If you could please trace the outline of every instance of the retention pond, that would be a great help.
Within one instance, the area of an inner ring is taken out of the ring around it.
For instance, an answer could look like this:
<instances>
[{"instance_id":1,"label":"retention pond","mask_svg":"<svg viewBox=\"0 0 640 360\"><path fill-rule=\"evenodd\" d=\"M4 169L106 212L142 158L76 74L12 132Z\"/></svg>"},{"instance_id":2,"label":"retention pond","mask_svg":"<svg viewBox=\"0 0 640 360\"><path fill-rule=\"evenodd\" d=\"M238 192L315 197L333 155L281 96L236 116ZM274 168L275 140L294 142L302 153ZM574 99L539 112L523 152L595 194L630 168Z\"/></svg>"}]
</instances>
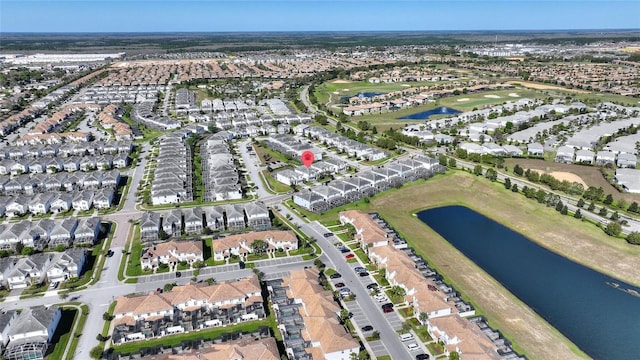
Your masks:
<instances>
[{"instance_id":1,"label":"retention pond","mask_svg":"<svg viewBox=\"0 0 640 360\"><path fill-rule=\"evenodd\" d=\"M474 211L462 206L448 206L418 212L418 218L438 233L466 256L498 281L513 294L530 307L590 356L596 359L640 359L640 289L569 260L536 244L522 235Z\"/></svg>"}]
</instances>

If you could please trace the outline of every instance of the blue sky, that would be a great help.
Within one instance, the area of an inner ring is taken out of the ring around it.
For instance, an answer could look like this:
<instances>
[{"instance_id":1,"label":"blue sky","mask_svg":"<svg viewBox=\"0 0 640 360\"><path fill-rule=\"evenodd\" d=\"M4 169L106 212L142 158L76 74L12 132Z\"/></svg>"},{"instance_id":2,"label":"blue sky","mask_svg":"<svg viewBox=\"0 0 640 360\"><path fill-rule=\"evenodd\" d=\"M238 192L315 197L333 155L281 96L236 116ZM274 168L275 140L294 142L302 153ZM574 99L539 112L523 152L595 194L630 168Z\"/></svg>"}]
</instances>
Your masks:
<instances>
[{"instance_id":1,"label":"blue sky","mask_svg":"<svg viewBox=\"0 0 640 360\"><path fill-rule=\"evenodd\" d=\"M175 0L160 1L94 0L60 1L0 0L0 32L163 32L194 31L210 32L227 31L407 31L430 30L524 30L640 28L640 0L615 1L597 0L514 0L484 1L480 0L418 1L389 0L385 1L346 0L342 1L330 0L249 1L245 0L226 1L218 0L183 1Z\"/></svg>"}]
</instances>

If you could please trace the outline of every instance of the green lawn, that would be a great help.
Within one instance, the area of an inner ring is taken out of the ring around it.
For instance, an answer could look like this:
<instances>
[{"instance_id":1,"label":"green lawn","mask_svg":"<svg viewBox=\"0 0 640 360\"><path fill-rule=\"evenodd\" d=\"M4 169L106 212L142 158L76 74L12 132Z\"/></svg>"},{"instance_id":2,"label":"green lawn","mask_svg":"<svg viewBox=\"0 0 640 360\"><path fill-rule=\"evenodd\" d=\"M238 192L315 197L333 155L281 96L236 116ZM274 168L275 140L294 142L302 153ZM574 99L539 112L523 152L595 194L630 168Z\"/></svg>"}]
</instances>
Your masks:
<instances>
[{"instance_id":1,"label":"green lawn","mask_svg":"<svg viewBox=\"0 0 640 360\"><path fill-rule=\"evenodd\" d=\"M380 274L376 274L372 276L374 277L374 278L379 285L383 287L388 286L389 286L389 283L387 279L381 275Z\"/></svg>"},{"instance_id":2,"label":"green lawn","mask_svg":"<svg viewBox=\"0 0 640 360\"><path fill-rule=\"evenodd\" d=\"M364 252L363 250L359 248L360 249L355 250L354 252L363 264L368 264L370 261L368 257Z\"/></svg>"},{"instance_id":3,"label":"green lawn","mask_svg":"<svg viewBox=\"0 0 640 360\"><path fill-rule=\"evenodd\" d=\"M76 328L76 333L72 335L71 343L66 359L73 360L74 354L85 324L89 310L88 305L81 305L82 312L78 321L77 330ZM54 359L56 358L51 358Z\"/></svg>"},{"instance_id":4,"label":"green lawn","mask_svg":"<svg viewBox=\"0 0 640 360\"><path fill-rule=\"evenodd\" d=\"M427 330L427 327L425 326L420 325L419 321L415 318L412 318L407 320L407 321L414 331L417 334L421 341L426 343L429 342L433 341Z\"/></svg>"},{"instance_id":5,"label":"green lawn","mask_svg":"<svg viewBox=\"0 0 640 360\"><path fill-rule=\"evenodd\" d=\"M153 272L150 270L142 270L140 260L143 247L138 238L137 237L133 239L133 245L131 249L131 253L128 259L126 274L128 276L132 276L132 277L151 274Z\"/></svg>"},{"instance_id":6,"label":"green lawn","mask_svg":"<svg viewBox=\"0 0 640 360\"><path fill-rule=\"evenodd\" d=\"M270 173L266 171L262 171L261 173L264 178L268 183L269 187L276 193L287 193L285 192L291 191L291 187L276 180L273 177Z\"/></svg>"},{"instance_id":7,"label":"green lawn","mask_svg":"<svg viewBox=\"0 0 640 360\"><path fill-rule=\"evenodd\" d=\"M162 346L167 347L176 346L185 341L201 338L208 339L218 338L227 333L241 332L248 333L257 331L261 327L269 327L274 323L268 319L253 321L245 323L218 328L209 329L187 333L146 340L144 341L137 341L114 346L114 351L124 354L130 354L139 352L140 348L147 347Z\"/></svg>"}]
</instances>

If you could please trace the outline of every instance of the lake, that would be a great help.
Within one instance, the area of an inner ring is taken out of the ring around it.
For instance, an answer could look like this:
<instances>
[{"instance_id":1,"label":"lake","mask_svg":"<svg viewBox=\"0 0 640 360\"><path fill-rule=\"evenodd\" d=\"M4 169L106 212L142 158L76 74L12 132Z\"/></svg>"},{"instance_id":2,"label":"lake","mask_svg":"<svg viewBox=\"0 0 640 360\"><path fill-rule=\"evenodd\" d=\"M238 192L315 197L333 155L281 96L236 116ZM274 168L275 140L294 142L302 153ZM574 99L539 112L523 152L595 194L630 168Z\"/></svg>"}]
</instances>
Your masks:
<instances>
[{"instance_id":1,"label":"lake","mask_svg":"<svg viewBox=\"0 0 640 360\"><path fill-rule=\"evenodd\" d=\"M430 116L435 115L452 115L457 114L462 112L453 108L445 107L439 107L433 109L416 113L402 117L399 119L412 120L427 120Z\"/></svg>"},{"instance_id":2,"label":"lake","mask_svg":"<svg viewBox=\"0 0 640 360\"><path fill-rule=\"evenodd\" d=\"M640 359L640 297L634 296L633 292L640 293L640 289L571 261L536 244L522 235L474 211L462 206L448 206L418 212L418 218L438 233L556 328L587 354L596 359Z\"/></svg>"}]
</instances>

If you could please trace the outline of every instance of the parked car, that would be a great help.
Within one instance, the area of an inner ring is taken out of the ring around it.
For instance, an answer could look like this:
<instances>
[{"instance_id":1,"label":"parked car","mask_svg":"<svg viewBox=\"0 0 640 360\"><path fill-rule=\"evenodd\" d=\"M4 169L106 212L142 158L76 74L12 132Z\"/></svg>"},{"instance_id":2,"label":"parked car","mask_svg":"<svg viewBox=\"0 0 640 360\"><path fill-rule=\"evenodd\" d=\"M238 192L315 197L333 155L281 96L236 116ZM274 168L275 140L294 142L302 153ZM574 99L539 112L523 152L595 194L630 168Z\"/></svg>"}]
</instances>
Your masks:
<instances>
[{"instance_id":1,"label":"parked car","mask_svg":"<svg viewBox=\"0 0 640 360\"><path fill-rule=\"evenodd\" d=\"M358 273L363 272L364 272L367 270L363 267L358 266L354 268L354 271Z\"/></svg>"},{"instance_id":2,"label":"parked car","mask_svg":"<svg viewBox=\"0 0 640 360\"><path fill-rule=\"evenodd\" d=\"M346 255L345 258L348 259L354 258L356 256L352 253L350 253Z\"/></svg>"},{"instance_id":3,"label":"parked car","mask_svg":"<svg viewBox=\"0 0 640 360\"><path fill-rule=\"evenodd\" d=\"M420 354L416 355L415 359L418 360L425 360L429 359L429 355L427 354Z\"/></svg>"},{"instance_id":4,"label":"parked car","mask_svg":"<svg viewBox=\"0 0 640 360\"><path fill-rule=\"evenodd\" d=\"M331 277L329 278L334 279L340 278L342 277L340 273L335 273L329 276Z\"/></svg>"},{"instance_id":5,"label":"parked car","mask_svg":"<svg viewBox=\"0 0 640 360\"><path fill-rule=\"evenodd\" d=\"M324 236L325 238L330 237L334 235L332 232L326 232L328 233L324 233Z\"/></svg>"},{"instance_id":6,"label":"parked car","mask_svg":"<svg viewBox=\"0 0 640 360\"><path fill-rule=\"evenodd\" d=\"M376 283L371 283L366 286L367 289L372 290L376 289L380 286Z\"/></svg>"},{"instance_id":7,"label":"parked car","mask_svg":"<svg viewBox=\"0 0 640 360\"><path fill-rule=\"evenodd\" d=\"M372 329L374 328L370 325L367 325L361 328L363 332L366 332L374 330Z\"/></svg>"},{"instance_id":8,"label":"parked car","mask_svg":"<svg viewBox=\"0 0 640 360\"><path fill-rule=\"evenodd\" d=\"M108 257L112 257L114 254L113 250L108 250L107 254L105 255Z\"/></svg>"},{"instance_id":9,"label":"parked car","mask_svg":"<svg viewBox=\"0 0 640 360\"><path fill-rule=\"evenodd\" d=\"M340 283L336 283L334 286L337 288L341 288L345 286L346 285L342 282L338 282Z\"/></svg>"},{"instance_id":10,"label":"parked car","mask_svg":"<svg viewBox=\"0 0 640 360\"><path fill-rule=\"evenodd\" d=\"M365 271L364 272L360 272L359 275L361 277L369 276L369 273Z\"/></svg>"},{"instance_id":11,"label":"parked car","mask_svg":"<svg viewBox=\"0 0 640 360\"><path fill-rule=\"evenodd\" d=\"M407 345L407 348L411 351L419 350L420 348L418 344L415 343L411 343Z\"/></svg>"},{"instance_id":12,"label":"parked car","mask_svg":"<svg viewBox=\"0 0 640 360\"><path fill-rule=\"evenodd\" d=\"M386 303L381 306L384 309L389 308L393 308L394 304L393 306L393 303Z\"/></svg>"},{"instance_id":13,"label":"parked car","mask_svg":"<svg viewBox=\"0 0 640 360\"><path fill-rule=\"evenodd\" d=\"M181 275L182 275L180 271L177 271L175 274L176 277L181 277Z\"/></svg>"},{"instance_id":14,"label":"parked car","mask_svg":"<svg viewBox=\"0 0 640 360\"><path fill-rule=\"evenodd\" d=\"M163 289L162 288L158 288L157 287L156 292L161 293L163 293Z\"/></svg>"},{"instance_id":15,"label":"parked car","mask_svg":"<svg viewBox=\"0 0 640 360\"><path fill-rule=\"evenodd\" d=\"M392 308L384 308L383 311L385 313L389 313L394 312L394 309Z\"/></svg>"},{"instance_id":16,"label":"parked car","mask_svg":"<svg viewBox=\"0 0 640 360\"><path fill-rule=\"evenodd\" d=\"M339 250L343 253L351 252L350 251L350 249L345 247L343 248L342 248Z\"/></svg>"}]
</instances>

